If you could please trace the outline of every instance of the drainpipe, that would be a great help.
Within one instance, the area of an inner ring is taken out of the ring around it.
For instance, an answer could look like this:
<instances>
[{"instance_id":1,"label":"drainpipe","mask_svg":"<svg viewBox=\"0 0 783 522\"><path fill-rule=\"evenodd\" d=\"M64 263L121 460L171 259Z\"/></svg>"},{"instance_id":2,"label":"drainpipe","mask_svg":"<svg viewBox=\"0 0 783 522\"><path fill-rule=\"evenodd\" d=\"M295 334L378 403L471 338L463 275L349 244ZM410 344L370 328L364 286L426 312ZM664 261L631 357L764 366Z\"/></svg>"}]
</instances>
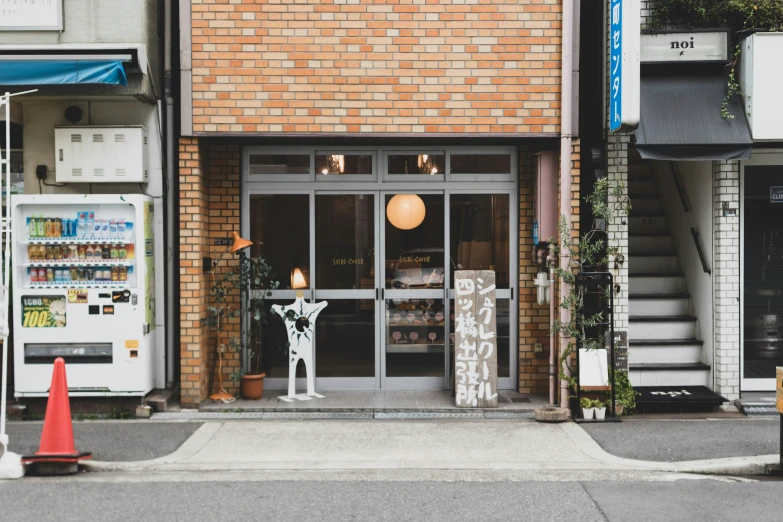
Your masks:
<instances>
[{"instance_id":1,"label":"drainpipe","mask_svg":"<svg viewBox=\"0 0 783 522\"><path fill-rule=\"evenodd\" d=\"M175 381L175 316L177 308L174 303L175 289L174 285L175 279L174 247L175 235L174 224L175 220L174 160L174 100L172 96L171 34L172 26L172 11L171 0L165 0L164 5L164 78L163 78L166 108L165 114L166 128L166 163L167 191L165 200L166 222L165 226L166 256L165 264L166 298L166 388L173 388Z\"/></svg>"},{"instance_id":2,"label":"drainpipe","mask_svg":"<svg viewBox=\"0 0 783 522\"><path fill-rule=\"evenodd\" d=\"M573 19L574 13L573 0L563 0L562 34L561 53L561 135L560 168L561 175L560 184L560 201L561 213L564 217L567 227L571 230L571 191L572 177L571 172L572 124L572 73L573 59L572 55L573 47ZM561 365L566 378L560 380L560 408L568 408L569 399L570 355ZM570 339L561 333L558 361L562 356ZM559 292L561 304L568 294L567 286L561 279ZM565 323L571 320L569 311L560 307L561 322ZM569 262L561 250L560 267L565 270L569 268Z\"/></svg>"},{"instance_id":3,"label":"drainpipe","mask_svg":"<svg viewBox=\"0 0 783 522\"><path fill-rule=\"evenodd\" d=\"M557 359L555 354L556 338L557 334L553 331L553 326L556 310L554 291L555 287L555 280L554 271L556 264L554 245L553 243L550 248L550 253L547 257L547 265L549 268L549 293L550 315L550 334L549 373L549 402L550 406L556 406L556 375L558 375L556 364Z\"/></svg>"}]
</instances>

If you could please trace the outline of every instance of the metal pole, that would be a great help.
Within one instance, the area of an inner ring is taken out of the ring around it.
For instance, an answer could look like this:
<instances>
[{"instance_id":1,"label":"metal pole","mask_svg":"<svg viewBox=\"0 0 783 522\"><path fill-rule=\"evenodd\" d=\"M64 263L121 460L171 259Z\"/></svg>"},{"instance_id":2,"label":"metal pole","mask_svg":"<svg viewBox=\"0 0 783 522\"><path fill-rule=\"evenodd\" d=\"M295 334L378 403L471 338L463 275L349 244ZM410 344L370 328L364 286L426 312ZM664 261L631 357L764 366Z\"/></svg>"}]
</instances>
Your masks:
<instances>
[{"instance_id":1,"label":"metal pole","mask_svg":"<svg viewBox=\"0 0 783 522\"><path fill-rule=\"evenodd\" d=\"M10 164L11 143L10 138L10 122L11 116L10 99L12 95L7 91L0 99L0 106L5 106L5 157L0 150L0 188L4 186L6 195L6 204L2 213L0 227L0 238L5 248L2 267L2 312L1 324L3 340L2 353L2 362L0 388L0 445L2 449L0 456L0 479L17 479L24 476L24 469L19 456L8 451L8 436L6 432L6 410L8 375L9 299L9 293L10 271L11 267L10 258L12 223L11 215ZM16 96L36 92L36 89L13 94Z\"/></svg>"},{"instance_id":2,"label":"metal pole","mask_svg":"<svg viewBox=\"0 0 783 522\"><path fill-rule=\"evenodd\" d=\"M608 273L609 279L610 300L609 301L610 342L611 372L611 396L612 402L611 415L613 419L616 418L616 401L615 378L615 344L614 321L614 290L613 277L611 273Z\"/></svg>"},{"instance_id":3,"label":"metal pole","mask_svg":"<svg viewBox=\"0 0 783 522\"><path fill-rule=\"evenodd\" d=\"M550 310L550 319L549 376L549 398L550 406L556 406L556 377L558 374L556 368L556 358L555 349L557 334L554 329L554 325L556 309L554 267L557 260L550 254L549 286ZM551 249L554 251L554 244Z\"/></svg>"},{"instance_id":4,"label":"metal pole","mask_svg":"<svg viewBox=\"0 0 783 522\"><path fill-rule=\"evenodd\" d=\"M562 4L561 95L561 134L560 167L561 174L560 185L560 199L561 213L565 221L569 233L568 241L572 241L570 236L572 216L571 207L571 193L572 175L571 168L572 134L572 100L573 80L572 76L573 56L573 28L574 4L573 0L564 0ZM565 409L569 407L569 380L571 376L570 356L564 359L558 370L563 372L565 378L560 378L560 406ZM565 354L570 339L561 332L560 341L559 358ZM561 278L559 299L561 303L567 298L570 288ZM570 269L569 262L561 247L560 267L565 270ZM571 319L570 310L562 308L560 312L561 322L568 323Z\"/></svg>"},{"instance_id":5,"label":"metal pole","mask_svg":"<svg viewBox=\"0 0 783 522\"><path fill-rule=\"evenodd\" d=\"M3 338L2 357L2 385L0 385L0 443L3 447L3 454L7 450L8 438L6 432L6 413L8 362L8 337L9 333L8 320L9 307L8 302L9 265L10 207L10 93L6 92L0 104L5 107L5 157L0 151L0 163L2 167L1 178L5 182L6 192L6 204L3 211L2 222L0 228L5 249L2 269L3 273L2 334Z\"/></svg>"}]
</instances>

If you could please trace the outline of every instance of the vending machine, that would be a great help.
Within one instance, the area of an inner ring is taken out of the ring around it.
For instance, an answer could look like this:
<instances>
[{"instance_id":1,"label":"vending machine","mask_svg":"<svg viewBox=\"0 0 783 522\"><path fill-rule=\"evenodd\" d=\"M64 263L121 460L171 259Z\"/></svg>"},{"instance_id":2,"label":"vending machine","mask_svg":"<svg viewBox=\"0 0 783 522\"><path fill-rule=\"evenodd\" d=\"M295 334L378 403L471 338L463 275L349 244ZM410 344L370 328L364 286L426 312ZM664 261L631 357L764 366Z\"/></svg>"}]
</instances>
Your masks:
<instances>
[{"instance_id":1,"label":"vending machine","mask_svg":"<svg viewBox=\"0 0 783 522\"><path fill-rule=\"evenodd\" d=\"M143 396L153 389L155 352L153 331L155 327L155 285L153 237L153 201L145 195L25 195L12 197L13 225L13 317L15 397L39 397L48 395L54 359L61 356L66 362L68 387L70 396Z\"/></svg>"}]
</instances>

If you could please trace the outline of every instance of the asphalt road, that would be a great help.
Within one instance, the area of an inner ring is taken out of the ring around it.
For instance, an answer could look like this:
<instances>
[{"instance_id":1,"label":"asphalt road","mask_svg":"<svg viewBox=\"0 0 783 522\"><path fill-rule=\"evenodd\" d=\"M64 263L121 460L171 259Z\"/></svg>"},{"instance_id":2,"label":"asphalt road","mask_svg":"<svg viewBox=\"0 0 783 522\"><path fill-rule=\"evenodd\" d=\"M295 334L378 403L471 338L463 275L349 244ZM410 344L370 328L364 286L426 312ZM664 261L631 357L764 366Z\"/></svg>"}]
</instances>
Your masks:
<instances>
[{"instance_id":1,"label":"asphalt road","mask_svg":"<svg viewBox=\"0 0 783 522\"><path fill-rule=\"evenodd\" d=\"M780 423L778 417L762 417L758 418L713 420L629 420L619 423L584 423L579 425L606 451L616 456L634 459L664 462L775 454L780 451Z\"/></svg>"},{"instance_id":2,"label":"asphalt road","mask_svg":"<svg viewBox=\"0 0 783 522\"><path fill-rule=\"evenodd\" d=\"M93 452L93 459L104 461L137 461L158 458L172 453L204 423L198 422L170 422L134 421L73 421L76 450ZM33 454L38 450L43 422L12 422L7 425L10 443L9 450L21 455Z\"/></svg>"},{"instance_id":3,"label":"asphalt road","mask_svg":"<svg viewBox=\"0 0 783 522\"><path fill-rule=\"evenodd\" d=\"M783 482L762 482L744 483L686 479L673 482L319 482L188 482L118 483L67 481L60 479L24 480L0 483L0 503L4 517L15 522L50 520L69 521L145 521L188 522L225 520L263 520L279 522L386 521L534 521L642 522L646 521L691 522L698 520L723 521L751 520L755 522L780 521Z\"/></svg>"}]
</instances>

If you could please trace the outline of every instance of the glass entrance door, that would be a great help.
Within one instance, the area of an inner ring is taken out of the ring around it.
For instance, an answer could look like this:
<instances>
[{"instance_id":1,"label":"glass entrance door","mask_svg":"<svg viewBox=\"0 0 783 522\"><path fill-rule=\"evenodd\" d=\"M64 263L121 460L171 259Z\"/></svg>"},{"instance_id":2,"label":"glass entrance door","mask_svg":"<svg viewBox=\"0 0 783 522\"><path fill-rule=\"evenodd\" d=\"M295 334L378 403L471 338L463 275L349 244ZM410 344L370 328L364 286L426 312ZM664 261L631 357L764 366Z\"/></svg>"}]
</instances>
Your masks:
<instances>
[{"instance_id":1,"label":"glass entrance door","mask_svg":"<svg viewBox=\"0 0 783 522\"><path fill-rule=\"evenodd\" d=\"M450 280L445 233L446 211L443 193L384 193L380 196L384 204L381 222L382 236L382 264L383 284L381 300L383 325L381 335L382 369L382 386L386 389L443 389L447 387L447 353L448 325L446 319L449 315L445 281Z\"/></svg>"},{"instance_id":2,"label":"glass entrance door","mask_svg":"<svg viewBox=\"0 0 783 522\"><path fill-rule=\"evenodd\" d=\"M454 270L495 270L497 338L498 389L513 388L512 369L516 367L511 355L517 336L511 311L516 308L513 303L515 282L512 259L516 258L511 247L513 239L511 235L515 218L511 203L511 192L488 192L484 193L452 191L448 193L449 209L449 242L448 249L454 269L450 273L449 296L450 308L454 308ZM450 346L449 369L454 366L454 345L451 339ZM453 316L449 322L453 330Z\"/></svg>"},{"instance_id":3,"label":"glass entrance door","mask_svg":"<svg viewBox=\"0 0 783 522\"><path fill-rule=\"evenodd\" d=\"M755 151L752 160L743 163L742 208L741 220L742 224L742 361L741 384L742 391L771 391L775 389L775 367L783 365L783 202L783 155Z\"/></svg>"},{"instance_id":4,"label":"glass entrance door","mask_svg":"<svg viewBox=\"0 0 783 522\"><path fill-rule=\"evenodd\" d=\"M359 390L366 389L377 389L380 361L377 355L378 335L378 292L376 260L377 216L377 193L326 193L316 192L314 198L314 241L315 301L328 301L328 305L319 316L316 325L315 365L316 369L316 386L322 389Z\"/></svg>"},{"instance_id":5,"label":"glass entrance door","mask_svg":"<svg viewBox=\"0 0 783 522\"><path fill-rule=\"evenodd\" d=\"M453 292L454 270L495 270L497 291L499 390L514 387L516 334L514 291L516 285L515 224L514 192L463 190L433 191L295 191L272 193L250 193L245 201L249 208L246 229L254 243L252 254L267 258L282 285L266 296L267 306L291 303L301 290L305 299L330 302L317 319L314 352L316 384L318 389L362 390L385 389L414 390L438 390L452 388L450 370L453 364ZM268 377L268 389L286 389L288 372L286 331L277 317L269 313L269 324L264 328L262 357ZM303 368L297 368L298 388L305 386ZM250 295L260 298L257 291Z\"/></svg>"}]
</instances>

